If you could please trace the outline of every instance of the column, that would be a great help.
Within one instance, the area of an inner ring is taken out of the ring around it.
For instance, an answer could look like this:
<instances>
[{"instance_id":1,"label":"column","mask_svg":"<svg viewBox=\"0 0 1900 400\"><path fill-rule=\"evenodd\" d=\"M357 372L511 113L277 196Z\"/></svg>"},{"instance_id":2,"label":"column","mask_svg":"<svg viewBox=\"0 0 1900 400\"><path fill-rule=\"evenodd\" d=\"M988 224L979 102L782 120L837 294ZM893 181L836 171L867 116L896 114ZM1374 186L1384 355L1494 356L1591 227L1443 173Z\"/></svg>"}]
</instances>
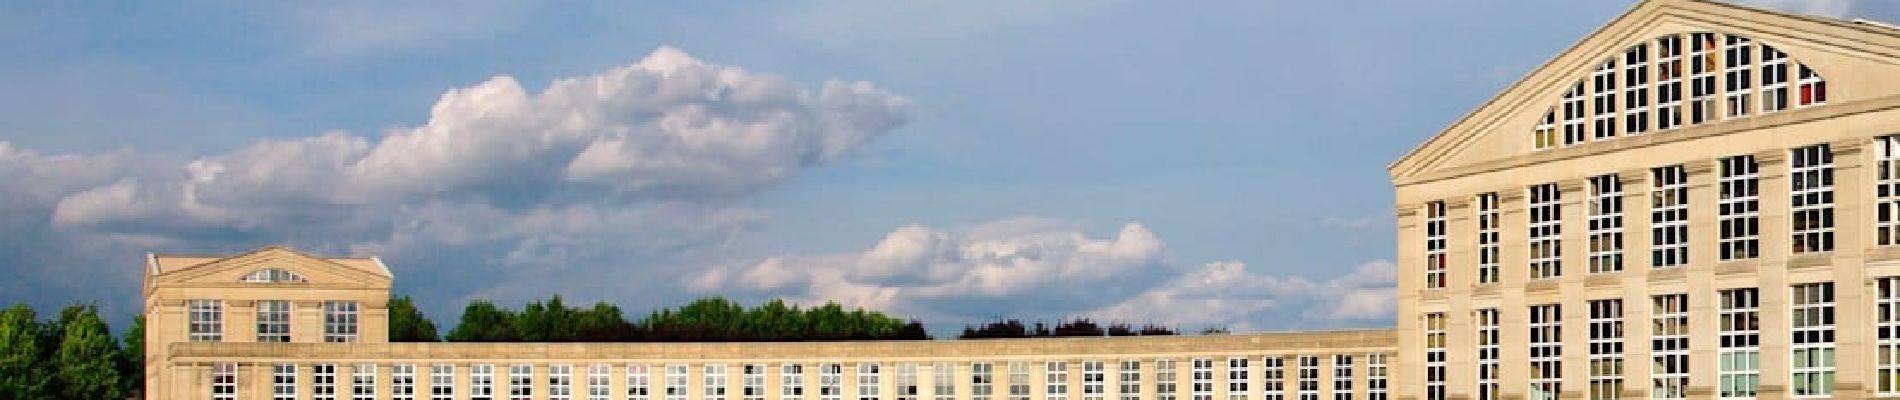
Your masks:
<instances>
[{"instance_id":1,"label":"column","mask_svg":"<svg viewBox=\"0 0 1900 400\"><path fill-rule=\"evenodd\" d=\"M1787 177L1787 149L1773 149L1754 154L1760 172L1761 258L1754 262L1760 283L1761 305L1761 383L1759 399L1783 399L1789 394L1791 329L1789 317L1789 281L1786 268L1788 255L1790 251L1789 208L1790 183Z\"/></svg>"},{"instance_id":2,"label":"column","mask_svg":"<svg viewBox=\"0 0 1900 400\"><path fill-rule=\"evenodd\" d=\"M1561 274L1555 281L1561 304L1561 335L1564 351L1561 375L1565 378L1558 397L1565 399L1582 399L1587 395L1590 372L1588 360L1589 320L1590 314L1589 299L1585 290L1585 281L1590 277L1588 227L1589 184L1586 180L1569 179L1556 182L1560 194L1561 236ZM1546 286L1547 282L1531 282L1530 287Z\"/></svg>"},{"instance_id":3,"label":"column","mask_svg":"<svg viewBox=\"0 0 1900 400\"><path fill-rule=\"evenodd\" d=\"M1477 237L1478 228L1473 196L1463 196L1446 200L1447 285L1445 301L1449 303L1447 309L1447 370L1449 376L1464 376L1476 368L1476 333L1475 315L1472 311L1471 295L1478 278L1476 268L1478 264ZM1475 397L1475 379L1447 379L1448 400L1468 400ZM1354 389L1363 393L1365 374L1357 374Z\"/></svg>"},{"instance_id":4,"label":"column","mask_svg":"<svg viewBox=\"0 0 1900 400\"><path fill-rule=\"evenodd\" d=\"M1875 197L1870 188L1877 178L1875 168L1868 168L1870 153L1864 151L1871 142L1871 138L1852 138L1829 143L1834 165L1835 217L1835 247L1832 265L1835 284L1836 322L1836 383L1833 395L1835 399L1859 399L1871 394L1877 381L1872 373L1875 368L1876 343L1870 328L1876 325L1874 302L1877 292L1865 269L1863 249L1872 247L1873 238L1866 234L1875 219L1870 212Z\"/></svg>"},{"instance_id":5,"label":"column","mask_svg":"<svg viewBox=\"0 0 1900 400\"><path fill-rule=\"evenodd\" d=\"M1652 176L1648 168L1626 169L1617 173L1623 196L1623 271L1617 279L1622 283L1620 296L1623 300L1625 324L1624 335L1625 355L1621 393L1623 398L1643 398L1648 396L1650 363L1647 350L1650 338L1649 325L1650 311L1646 280L1652 268L1651 245Z\"/></svg>"},{"instance_id":6,"label":"column","mask_svg":"<svg viewBox=\"0 0 1900 400\"><path fill-rule=\"evenodd\" d=\"M1529 368L1502 368L1502 366L1529 366L1527 297L1525 291L1528 275L1528 235L1527 191L1522 186L1498 189L1500 213L1500 322L1500 391L1502 400L1522 400L1528 391ZM1393 387L1397 393L1422 392L1422 381L1418 385ZM1400 336L1401 344L1421 341L1422 335ZM1403 361L1420 357L1400 357L1402 362L1416 362L1422 372L1422 360ZM1398 354L1423 354L1422 350Z\"/></svg>"}]
</instances>

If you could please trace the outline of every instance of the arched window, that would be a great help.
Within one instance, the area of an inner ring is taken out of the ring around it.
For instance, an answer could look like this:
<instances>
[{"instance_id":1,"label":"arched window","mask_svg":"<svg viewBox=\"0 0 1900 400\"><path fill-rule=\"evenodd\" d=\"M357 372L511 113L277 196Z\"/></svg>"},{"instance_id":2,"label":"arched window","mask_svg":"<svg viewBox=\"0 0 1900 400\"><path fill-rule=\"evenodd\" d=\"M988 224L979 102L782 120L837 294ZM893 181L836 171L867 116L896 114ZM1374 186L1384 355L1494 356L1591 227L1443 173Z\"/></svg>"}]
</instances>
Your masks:
<instances>
[{"instance_id":1,"label":"arched window","mask_svg":"<svg viewBox=\"0 0 1900 400\"><path fill-rule=\"evenodd\" d=\"M1812 66L1795 62L1785 53L1768 44L1745 37L1711 32L1693 32L1666 35L1636 44L1596 65L1589 75L1571 85L1533 128L1533 149L1542 150L1684 127L1825 104L1828 99L1826 82Z\"/></svg>"},{"instance_id":2,"label":"arched window","mask_svg":"<svg viewBox=\"0 0 1900 400\"><path fill-rule=\"evenodd\" d=\"M307 283L306 279L300 275L283 269L275 268L259 269L247 275L240 281L244 283Z\"/></svg>"}]
</instances>

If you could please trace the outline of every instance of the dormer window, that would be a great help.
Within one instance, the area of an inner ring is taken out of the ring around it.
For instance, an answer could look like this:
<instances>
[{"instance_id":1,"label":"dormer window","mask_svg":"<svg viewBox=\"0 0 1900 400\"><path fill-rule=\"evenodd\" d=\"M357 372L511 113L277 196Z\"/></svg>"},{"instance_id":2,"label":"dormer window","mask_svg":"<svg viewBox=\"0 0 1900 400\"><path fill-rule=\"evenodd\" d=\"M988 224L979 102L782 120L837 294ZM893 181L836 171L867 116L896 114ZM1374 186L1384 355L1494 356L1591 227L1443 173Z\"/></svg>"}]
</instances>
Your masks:
<instances>
[{"instance_id":1,"label":"dormer window","mask_svg":"<svg viewBox=\"0 0 1900 400\"><path fill-rule=\"evenodd\" d=\"M306 279L300 275L283 269L275 268L267 268L252 272L244 277L240 282L247 283L307 283Z\"/></svg>"}]
</instances>

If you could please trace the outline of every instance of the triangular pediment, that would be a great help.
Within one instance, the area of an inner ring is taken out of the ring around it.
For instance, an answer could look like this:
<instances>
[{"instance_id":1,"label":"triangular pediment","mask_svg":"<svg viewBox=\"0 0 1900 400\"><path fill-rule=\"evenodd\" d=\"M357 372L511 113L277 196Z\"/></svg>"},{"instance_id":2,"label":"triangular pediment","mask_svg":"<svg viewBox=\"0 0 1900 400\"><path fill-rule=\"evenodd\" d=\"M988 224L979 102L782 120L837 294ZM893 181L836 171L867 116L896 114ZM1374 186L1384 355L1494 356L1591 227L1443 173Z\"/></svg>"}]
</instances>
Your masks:
<instances>
[{"instance_id":1,"label":"triangular pediment","mask_svg":"<svg viewBox=\"0 0 1900 400\"><path fill-rule=\"evenodd\" d=\"M1546 63L1391 164L1387 170L1397 185L1452 175L1475 165L1494 165L1500 161L1532 162L1543 157L1617 150L1618 138L1668 134L1674 131L1723 125L1767 114L1793 112L1805 108L1821 109L1855 102L1900 96L1900 53L1900 29L1881 24L1802 16L1705 0L1645 0ZM1679 86L1675 103L1666 103L1659 93L1645 93L1641 103L1623 100L1629 85L1623 70L1632 65L1645 68L1643 87L1664 85L1664 63L1671 60ZM1715 92L1703 98L1714 110L1689 124L1693 95L1689 59L1692 48L1705 50ZM1730 64L1749 72L1750 90L1760 95L1770 86L1787 91L1772 98L1788 102L1779 109L1767 108L1765 95L1738 100L1737 112L1729 115L1725 86ZM1596 94L1611 94L1612 126L1632 123L1624 115L1643 114L1642 130L1616 129L1608 137L1596 133ZM1786 71L1782 86L1763 84L1761 64L1772 63L1765 55L1785 54ZM1729 62L1725 46L1744 48L1750 64ZM1648 47L1640 61L1627 62L1638 45ZM1664 105L1679 105L1671 115L1656 115ZM1611 90L1597 91L1598 80L1608 78ZM1676 45L1675 58L1663 58L1669 45ZM1567 122L1580 123L1581 132L1569 132ZM1682 43L1663 43L1669 37L1679 38ZM1631 112L1632 104L1646 108Z\"/></svg>"},{"instance_id":2,"label":"triangular pediment","mask_svg":"<svg viewBox=\"0 0 1900 400\"><path fill-rule=\"evenodd\" d=\"M196 258L191 263L160 270L154 278L161 284L189 286L302 286L388 288L392 280L376 259L331 259L313 256L282 247L267 247L247 253L208 261Z\"/></svg>"}]
</instances>

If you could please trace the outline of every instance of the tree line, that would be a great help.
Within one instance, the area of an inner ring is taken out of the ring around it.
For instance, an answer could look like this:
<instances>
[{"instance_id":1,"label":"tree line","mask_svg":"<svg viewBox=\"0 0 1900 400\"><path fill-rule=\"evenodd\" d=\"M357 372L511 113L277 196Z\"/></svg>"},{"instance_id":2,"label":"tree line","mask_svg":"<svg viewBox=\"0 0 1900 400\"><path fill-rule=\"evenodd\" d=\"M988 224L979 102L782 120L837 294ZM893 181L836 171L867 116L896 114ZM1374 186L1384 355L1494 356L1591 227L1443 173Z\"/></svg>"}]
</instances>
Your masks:
<instances>
[{"instance_id":1,"label":"tree line","mask_svg":"<svg viewBox=\"0 0 1900 400\"><path fill-rule=\"evenodd\" d=\"M1039 321L1030 326L1017 319L997 320L981 325L966 326L958 338L965 339L1030 338L1052 337L1090 337L1113 336L1170 336L1176 334L1174 330L1166 327L1150 324L1138 328L1122 323L1113 323L1105 328L1086 318L1077 318L1070 320L1064 320L1051 327Z\"/></svg>"},{"instance_id":2,"label":"tree line","mask_svg":"<svg viewBox=\"0 0 1900 400\"><path fill-rule=\"evenodd\" d=\"M680 307L655 310L639 321L628 321L618 307L603 301L588 307L569 307L559 295L544 301L529 302L519 311L500 307L486 300L475 300L466 305L458 325L440 339L452 342L765 342L846 340L930 340L920 321L898 319L860 308L848 310L834 302L806 309L775 299L750 309L727 299L715 297L699 299ZM434 337L420 333L433 331L433 326L417 314L415 328L398 327L392 306L392 341L434 341ZM397 336L398 329L419 334Z\"/></svg>"},{"instance_id":3,"label":"tree line","mask_svg":"<svg viewBox=\"0 0 1900 400\"><path fill-rule=\"evenodd\" d=\"M143 388L143 317L135 318L132 326L124 334L123 339L115 338L94 304L76 304L62 309L56 319L42 321L32 308L23 304L17 304L0 313L0 399L119 399L139 395Z\"/></svg>"}]
</instances>

